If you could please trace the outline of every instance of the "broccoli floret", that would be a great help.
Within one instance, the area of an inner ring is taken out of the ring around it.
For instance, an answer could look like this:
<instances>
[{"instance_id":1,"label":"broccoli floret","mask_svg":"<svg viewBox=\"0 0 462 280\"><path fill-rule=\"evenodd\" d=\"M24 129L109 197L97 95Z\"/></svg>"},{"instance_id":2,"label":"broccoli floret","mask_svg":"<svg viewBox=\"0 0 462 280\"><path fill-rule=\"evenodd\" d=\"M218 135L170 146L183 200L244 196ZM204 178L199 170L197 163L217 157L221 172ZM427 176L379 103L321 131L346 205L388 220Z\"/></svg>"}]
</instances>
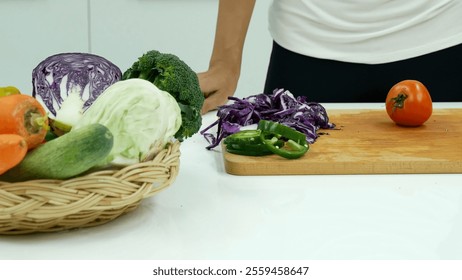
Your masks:
<instances>
[{"instance_id":1,"label":"broccoli floret","mask_svg":"<svg viewBox=\"0 0 462 280\"><path fill-rule=\"evenodd\" d=\"M181 110L182 120L182 124L180 128L176 133L175 138L181 141L191 136L199 131L202 123L201 111L204 101L204 96L200 88L198 79L196 73L183 61L177 56L172 54L162 53L156 50L151 50L144 54L127 70L122 74L122 80L133 78L140 78L150 81L160 89L169 93L175 98Z\"/></svg>"}]
</instances>

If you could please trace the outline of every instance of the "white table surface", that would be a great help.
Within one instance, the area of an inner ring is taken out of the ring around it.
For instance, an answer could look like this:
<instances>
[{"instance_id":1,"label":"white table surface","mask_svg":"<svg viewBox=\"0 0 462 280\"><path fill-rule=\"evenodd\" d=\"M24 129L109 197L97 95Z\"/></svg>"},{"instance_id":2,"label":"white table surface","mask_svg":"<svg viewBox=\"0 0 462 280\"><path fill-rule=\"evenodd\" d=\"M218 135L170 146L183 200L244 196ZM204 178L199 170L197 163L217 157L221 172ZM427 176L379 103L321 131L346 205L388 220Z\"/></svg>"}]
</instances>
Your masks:
<instances>
[{"instance_id":1,"label":"white table surface","mask_svg":"<svg viewBox=\"0 0 462 280\"><path fill-rule=\"evenodd\" d=\"M156 196L145 200L139 209L102 226L57 233L20 236L0 236L0 259L234 259L316 259L320 260L339 259L381 260L424 259L462 259L462 174L416 175L321 175L299 176L236 176L227 174L224 170L221 151L206 151L207 142L201 135L197 134L183 143L179 176L171 186ZM384 108L383 104L323 104L327 109L348 108ZM203 123L204 127L215 121L215 112L204 115ZM462 103L436 103L435 108L462 107Z\"/></svg>"}]
</instances>

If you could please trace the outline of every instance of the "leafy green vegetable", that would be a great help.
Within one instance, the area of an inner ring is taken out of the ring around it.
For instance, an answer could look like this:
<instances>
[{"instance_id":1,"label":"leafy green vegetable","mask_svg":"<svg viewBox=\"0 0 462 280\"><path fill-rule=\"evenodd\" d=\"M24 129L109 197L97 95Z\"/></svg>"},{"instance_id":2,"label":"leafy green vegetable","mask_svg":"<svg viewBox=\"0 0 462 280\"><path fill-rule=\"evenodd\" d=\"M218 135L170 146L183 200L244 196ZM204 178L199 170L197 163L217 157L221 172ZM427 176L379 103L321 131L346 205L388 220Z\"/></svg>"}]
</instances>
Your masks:
<instances>
[{"instance_id":1,"label":"leafy green vegetable","mask_svg":"<svg viewBox=\"0 0 462 280\"><path fill-rule=\"evenodd\" d=\"M142 79L129 79L131 80L120 81L115 83L106 89L86 111L81 119L77 124L73 126L71 131L92 123L99 123L105 125L112 133L114 137L114 144L111 152L103 164L132 164L141 161L150 151L154 144L156 148L160 149L164 148L167 143L173 139L174 135L181 126L181 113L178 104L172 96L166 92L159 89L151 83Z\"/></svg>"},{"instance_id":2,"label":"leafy green vegetable","mask_svg":"<svg viewBox=\"0 0 462 280\"><path fill-rule=\"evenodd\" d=\"M196 73L183 61L177 55L162 53L155 50L151 50L144 54L127 70L122 74L122 80L134 78L144 79L150 81L160 89L169 93L173 96L178 103L181 110L182 121L182 125L175 135L178 140L182 141L199 131L202 123L201 111L204 101L204 96L200 88Z\"/></svg>"}]
</instances>

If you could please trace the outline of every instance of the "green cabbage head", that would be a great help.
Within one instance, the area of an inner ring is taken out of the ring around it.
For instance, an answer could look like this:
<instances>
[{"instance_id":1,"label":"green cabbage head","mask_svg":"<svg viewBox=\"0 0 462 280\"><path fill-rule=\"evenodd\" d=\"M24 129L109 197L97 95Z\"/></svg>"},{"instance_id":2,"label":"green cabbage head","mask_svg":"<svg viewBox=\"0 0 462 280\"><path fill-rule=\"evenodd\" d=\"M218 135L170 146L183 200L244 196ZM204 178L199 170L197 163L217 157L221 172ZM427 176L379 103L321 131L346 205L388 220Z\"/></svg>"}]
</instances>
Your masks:
<instances>
[{"instance_id":1,"label":"green cabbage head","mask_svg":"<svg viewBox=\"0 0 462 280\"><path fill-rule=\"evenodd\" d=\"M174 98L167 92L161 90L148 81L141 79L130 79L122 81L118 81L107 88L85 112L77 124L71 128L74 129L94 123L99 123L104 125L110 130L114 137L114 144L111 152L106 160L103 164L131 164L139 162L146 156L153 146L157 147L160 149L164 148L167 143L174 140L173 137L180 127L182 122L180 107Z\"/></svg>"}]
</instances>

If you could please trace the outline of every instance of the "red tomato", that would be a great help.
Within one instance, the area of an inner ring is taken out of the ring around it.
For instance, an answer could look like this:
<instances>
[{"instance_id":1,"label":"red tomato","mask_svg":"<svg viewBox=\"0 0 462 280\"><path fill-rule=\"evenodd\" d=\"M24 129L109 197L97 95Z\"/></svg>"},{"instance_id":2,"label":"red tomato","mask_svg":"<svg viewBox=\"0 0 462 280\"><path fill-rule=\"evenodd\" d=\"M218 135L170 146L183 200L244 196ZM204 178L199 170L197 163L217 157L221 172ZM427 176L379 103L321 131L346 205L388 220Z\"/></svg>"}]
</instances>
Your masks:
<instances>
[{"instance_id":1,"label":"red tomato","mask_svg":"<svg viewBox=\"0 0 462 280\"><path fill-rule=\"evenodd\" d=\"M386 110L389 116L396 124L406 126L419 126L426 122L430 117L432 113L432 99L426 87L421 82L414 80L404 80L393 86L388 93L386 99Z\"/></svg>"}]
</instances>

